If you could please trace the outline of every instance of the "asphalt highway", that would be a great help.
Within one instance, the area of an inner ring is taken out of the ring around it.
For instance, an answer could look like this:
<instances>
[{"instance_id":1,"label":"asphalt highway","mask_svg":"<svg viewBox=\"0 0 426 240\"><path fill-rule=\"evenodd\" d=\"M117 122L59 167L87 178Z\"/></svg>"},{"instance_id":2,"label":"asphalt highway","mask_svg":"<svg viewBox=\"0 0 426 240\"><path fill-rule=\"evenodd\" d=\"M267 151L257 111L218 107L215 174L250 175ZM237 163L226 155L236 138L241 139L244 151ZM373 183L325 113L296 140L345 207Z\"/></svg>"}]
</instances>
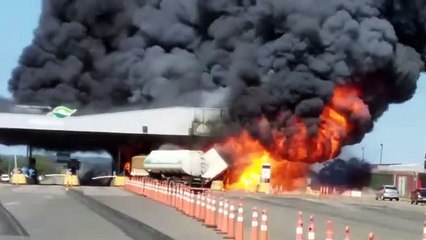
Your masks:
<instances>
[{"instance_id":1,"label":"asphalt highway","mask_svg":"<svg viewBox=\"0 0 426 240\"><path fill-rule=\"evenodd\" d=\"M85 239L121 239L126 240L130 238L111 223L89 209L83 204L69 196L62 186L18 186L2 185L0 191L0 199L1 203L14 217L19 223L28 235L25 239L37 240L58 239L68 240ZM10 233L1 232L0 239L10 236Z\"/></svg>"},{"instance_id":2,"label":"asphalt highway","mask_svg":"<svg viewBox=\"0 0 426 240\"><path fill-rule=\"evenodd\" d=\"M345 227L349 225L352 239L367 240L370 232L374 232L376 239L390 240L413 239L421 239L423 232L423 224L425 207L412 205L407 202L388 202L376 201L372 198L333 198L329 199L306 196L277 196L242 194L234 193L225 195L237 202L242 198L245 206L245 219L251 219L251 210L254 206L260 210L266 209L268 213L270 239L295 239L298 211L302 211L304 217L305 237L308 230L309 220L310 215L314 215L316 233L317 239L324 239L325 235L327 219L333 221L336 239L343 239ZM245 221L245 234L248 235L250 228L250 221Z\"/></svg>"},{"instance_id":3,"label":"asphalt highway","mask_svg":"<svg viewBox=\"0 0 426 240\"><path fill-rule=\"evenodd\" d=\"M80 187L67 191L61 186L12 186L1 184L0 189L0 239L68 239L72 240L85 239L131 239L186 240L199 239L214 240L223 239L214 230L202 227L200 223L183 215L174 209L147 198L136 195L114 187ZM421 239L423 230L424 207L411 205L406 202L383 202L368 198L349 198L327 199L297 195L276 196L239 193L223 193L226 198L237 201L242 197L245 208L245 239L249 239L251 216L251 209L256 206L259 210L266 209L268 213L268 225L270 240L289 239L295 239L297 215L299 210L303 212L304 216L305 235L307 231L309 215L314 215L317 240L325 239L326 220L333 220L336 239L343 239L344 229L347 224L350 228L352 240L367 240L370 231L374 232L377 240Z\"/></svg>"},{"instance_id":4,"label":"asphalt highway","mask_svg":"<svg viewBox=\"0 0 426 240\"><path fill-rule=\"evenodd\" d=\"M10 217L5 217L0 208L0 239L24 239L47 240L51 239L72 240L103 240L107 239L128 240L132 239L139 240L186 240L199 239L214 240L223 239L212 230L201 227L200 223L181 214L174 209L153 201L113 187L79 187L68 191L62 186L43 185L35 186L15 186L0 184L0 202Z\"/></svg>"},{"instance_id":5,"label":"asphalt highway","mask_svg":"<svg viewBox=\"0 0 426 240\"><path fill-rule=\"evenodd\" d=\"M176 240L194 240L198 239L207 240L221 240L223 236L217 234L214 230L203 227L199 222L191 218L185 216L173 208L147 198L129 193L117 188L93 187L86 187L81 189L82 193L109 207L119 210L122 213L152 227L166 235Z\"/></svg>"},{"instance_id":6,"label":"asphalt highway","mask_svg":"<svg viewBox=\"0 0 426 240\"><path fill-rule=\"evenodd\" d=\"M28 237L28 233L25 230L10 212L2 205L0 205L0 236L7 236L11 238L13 237L17 239L21 237Z\"/></svg>"}]
</instances>

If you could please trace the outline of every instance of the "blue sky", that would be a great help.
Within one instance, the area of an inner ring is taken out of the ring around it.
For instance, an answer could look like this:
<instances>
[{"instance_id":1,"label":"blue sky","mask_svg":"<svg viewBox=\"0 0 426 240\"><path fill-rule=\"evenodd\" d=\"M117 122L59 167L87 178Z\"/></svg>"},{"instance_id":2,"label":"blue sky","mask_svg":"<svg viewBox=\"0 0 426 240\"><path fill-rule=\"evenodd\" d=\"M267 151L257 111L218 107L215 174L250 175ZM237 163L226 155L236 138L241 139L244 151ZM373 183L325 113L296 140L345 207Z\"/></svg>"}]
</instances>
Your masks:
<instances>
[{"instance_id":1,"label":"blue sky","mask_svg":"<svg viewBox=\"0 0 426 240\"><path fill-rule=\"evenodd\" d=\"M373 131L367 135L361 143L356 145L344 148L342 156L356 156L361 157L362 153L362 146L365 150L365 159L373 163L378 163L380 156L380 144L383 143L383 163L397 162L408 163L417 163L422 164L426 150L426 108L420 105L426 103L426 75L419 80L417 92L411 100L403 104L396 105L392 105L389 109L376 123ZM3 35L0 41L0 95L10 97L10 93L7 90L7 82L10 77L10 73L17 63L22 49L30 43L33 35L33 31L37 25L40 12L41 0L9 0L7 1L0 1L0 31ZM1 145L0 150L0 154L15 154L23 151L24 147L7 148Z\"/></svg>"},{"instance_id":2,"label":"blue sky","mask_svg":"<svg viewBox=\"0 0 426 240\"><path fill-rule=\"evenodd\" d=\"M38 20L41 10L41 0L8 0L6 1L0 1L0 31L2 34L0 41L0 95L4 97L10 97L10 94L7 89L7 83L10 77L11 72L16 65L22 49L30 43L33 35L33 31L38 24ZM0 154L14 154L25 153L25 147L7 147L0 145Z\"/></svg>"}]
</instances>

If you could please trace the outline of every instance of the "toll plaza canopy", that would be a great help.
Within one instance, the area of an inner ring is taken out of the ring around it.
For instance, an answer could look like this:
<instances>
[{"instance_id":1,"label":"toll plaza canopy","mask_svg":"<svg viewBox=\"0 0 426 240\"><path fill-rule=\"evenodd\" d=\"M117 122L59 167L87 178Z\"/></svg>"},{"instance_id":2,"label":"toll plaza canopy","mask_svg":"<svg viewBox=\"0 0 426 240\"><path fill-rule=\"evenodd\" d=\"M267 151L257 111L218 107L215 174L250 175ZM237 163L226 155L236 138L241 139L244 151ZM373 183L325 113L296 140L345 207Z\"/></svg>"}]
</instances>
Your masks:
<instances>
[{"instance_id":1,"label":"toll plaza canopy","mask_svg":"<svg viewBox=\"0 0 426 240\"><path fill-rule=\"evenodd\" d=\"M64 144L69 146L74 145L104 147L111 144L116 144L119 142L165 138L172 140L188 138L189 136L202 137L210 136L212 122L220 122L225 113L224 109L217 108L171 107L167 108L157 108L142 110L133 110L117 112L96 114L61 116L56 115L51 112L47 114L5 113L0 113L0 142L7 145L28 144L47 148L52 147L59 146Z\"/></svg>"}]
</instances>

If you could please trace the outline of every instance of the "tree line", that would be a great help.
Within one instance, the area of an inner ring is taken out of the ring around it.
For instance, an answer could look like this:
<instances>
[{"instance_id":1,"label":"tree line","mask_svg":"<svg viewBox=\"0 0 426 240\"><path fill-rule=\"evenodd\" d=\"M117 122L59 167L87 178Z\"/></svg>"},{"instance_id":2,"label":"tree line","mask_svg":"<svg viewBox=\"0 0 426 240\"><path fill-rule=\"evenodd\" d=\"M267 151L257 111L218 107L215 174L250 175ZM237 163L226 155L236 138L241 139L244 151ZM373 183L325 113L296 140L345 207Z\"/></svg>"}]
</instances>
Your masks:
<instances>
[{"instance_id":1,"label":"tree line","mask_svg":"<svg viewBox=\"0 0 426 240\"><path fill-rule=\"evenodd\" d=\"M36 155L32 157L36 159L36 168L38 171L39 175L55 173L57 169L56 168L54 161L45 156L40 155ZM14 165L14 157L12 156L1 156L0 154L0 170L1 174L5 174L9 172L13 171ZM28 165L28 160L26 157L22 156L17 156L17 167L20 169L25 166L26 168Z\"/></svg>"}]
</instances>

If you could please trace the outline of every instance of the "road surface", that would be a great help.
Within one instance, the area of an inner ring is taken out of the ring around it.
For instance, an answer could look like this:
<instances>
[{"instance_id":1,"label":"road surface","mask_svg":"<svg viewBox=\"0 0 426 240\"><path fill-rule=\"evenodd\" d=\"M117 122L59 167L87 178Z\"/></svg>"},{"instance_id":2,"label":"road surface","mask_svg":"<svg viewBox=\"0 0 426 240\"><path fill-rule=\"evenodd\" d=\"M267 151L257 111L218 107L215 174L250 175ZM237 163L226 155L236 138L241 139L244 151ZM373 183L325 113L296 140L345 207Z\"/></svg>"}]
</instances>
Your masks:
<instances>
[{"instance_id":1,"label":"road surface","mask_svg":"<svg viewBox=\"0 0 426 240\"><path fill-rule=\"evenodd\" d=\"M334 224L335 234L336 239L343 239L345 226L349 226L351 231L351 239L368 239L369 232L374 232L376 239L383 240L421 239L423 232L424 210L424 206L416 206L406 202L375 201L374 199L356 198L323 199L319 198L304 196L271 196L233 193L226 196L238 202L242 196L245 206L245 219L249 220L251 217L251 208L255 207L259 209L267 209L269 222L268 226L270 233L270 239L295 239L296 228L298 211L302 211L304 215L305 237L309 224L308 220L310 215L314 215L316 233L317 239L324 239L327 220L332 220ZM249 228L250 221L246 221L245 234L249 234L250 226Z\"/></svg>"},{"instance_id":2,"label":"road surface","mask_svg":"<svg viewBox=\"0 0 426 240\"><path fill-rule=\"evenodd\" d=\"M174 209L149 199L112 187L79 187L74 190L66 191L60 186L20 186L0 185L0 201L5 211L0 211L0 240L7 236L11 239L104 239L151 239L166 240L170 239L183 240L201 239L212 240L223 239L215 231L202 227L200 223L183 215ZM315 226L317 239L324 239L326 223L329 219L333 221L337 239L342 239L345 226L350 225L352 240L367 240L370 231L374 232L377 240L421 239L424 219L424 207L411 205L406 202L384 202L366 198L323 199L301 195L272 196L253 194L225 193L224 196L237 202L243 197L245 209L245 238L249 237L252 208L267 209L268 213L270 240L295 238L297 214L300 209L304 214L305 234L307 230L309 214L315 216Z\"/></svg>"},{"instance_id":3,"label":"road surface","mask_svg":"<svg viewBox=\"0 0 426 240\"><path fill-rule=\"evenodd\" d=\"M173 209L148 199L111 187L79 187L66 192L63 186L49 186L45 185L33 186L15 186L0 184L0 203L13 217L26 234L20 235L8 228L14 222L0 214L0 239L17 239L46 240L50 239L73 240L102 240L109 239L126 240L130 239L157 240L166 240L209 239L214 240L223 239L212 230L200 227L199 223L182 215Z\"/></svg>"}]
</instances>

